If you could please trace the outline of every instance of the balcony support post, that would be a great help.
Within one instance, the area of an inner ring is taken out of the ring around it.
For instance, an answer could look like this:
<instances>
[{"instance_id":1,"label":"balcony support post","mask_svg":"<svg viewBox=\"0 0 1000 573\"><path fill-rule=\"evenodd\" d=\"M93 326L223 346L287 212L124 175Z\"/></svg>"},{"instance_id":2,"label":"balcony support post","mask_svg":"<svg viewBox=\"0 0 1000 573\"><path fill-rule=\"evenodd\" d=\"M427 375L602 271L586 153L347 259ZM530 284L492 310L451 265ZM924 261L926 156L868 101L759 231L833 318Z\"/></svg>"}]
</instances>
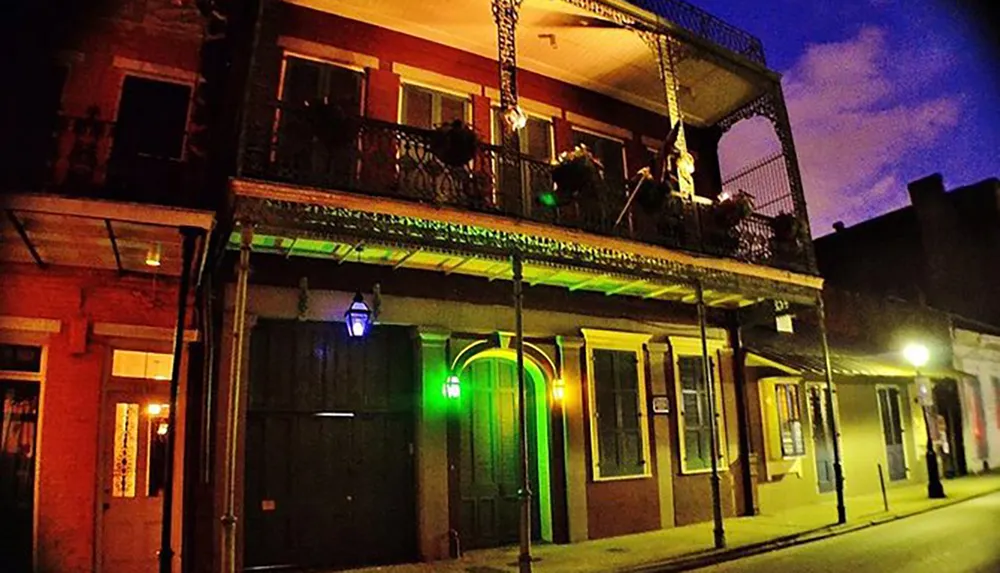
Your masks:
<instances>
[{"instance_id":1,"label":"balcony support post","mask_svg":"<svg viewBox=\"0 0 1000 573\"><path fill-rule=\"evenodd\" d=\"M522 0L492 0L492 11L497 29L498 38L499 100L500 113L506 118L509 111L518 109L516 46L516 30L520 7ZM522 181L520 165L520 147L517 130L507 121L501 121L501 134L500 167L498 171L498 184L506 186L515 184L518 188L503 194L507 197L519 197L521 202L520 209L513 210L526 215L529 211L528 199L522 188Z\"/></svg>"},{"instance_id":2,"label":"balcony support post","mask_svg":"<svg viewBox=\"0 0 1000 573\"><path fill-rule=\"evenodd\" d=\"M650 31L640 30L639 35L650 48L656 60L661 81L663 85L665 100L671 125L680 122L680 127L674 145L676 152L680 157L688 154L685 133L683 126L683 114L678 101L679 85L677 79L675 68L678 47L667 35ZM684 196L689 198L694 196L695 192L693 179L690 174L678 169L677 173L679 190ZM669 149L666 154L671 155Z\"/></svg>"},{"instance_id":3,"label":"balcony support post","mask_svg":"<svg viewBox=\"0 0 1000 573\"><path fill-rule=\"evenodd\" d=\"M760 116L766 117L771 123L780 143L795 214L803 226L804 250L808 269L815 272L817 268L812 243L808 238L812 236L807 214L803 183L793 139L789 118L780 82L775 82L766 93L719 121L717 125L723 134L740 121Z\"/></svg>"}]
</instances>

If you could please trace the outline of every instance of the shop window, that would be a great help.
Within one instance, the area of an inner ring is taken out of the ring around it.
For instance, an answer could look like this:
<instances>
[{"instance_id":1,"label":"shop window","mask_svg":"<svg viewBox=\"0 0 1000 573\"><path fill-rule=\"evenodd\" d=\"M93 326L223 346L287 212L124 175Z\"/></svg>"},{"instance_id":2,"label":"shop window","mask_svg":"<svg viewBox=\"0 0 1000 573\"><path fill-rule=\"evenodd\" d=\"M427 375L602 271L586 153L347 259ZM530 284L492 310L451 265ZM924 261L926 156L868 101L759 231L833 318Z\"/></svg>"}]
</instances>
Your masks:
<instances>
[{"instance_id":1,"label":"shop window","mask_svg":"<svg viewBox=\"0 0 1000 573\"><path fill-rule=\"evenodd\" d=\"M800 395L798 386L793 384L775 384L776 405L781 445L781 453L783 457L796 457L805 455L805 449L802 423Z\"/></svg>"}]
</instances>

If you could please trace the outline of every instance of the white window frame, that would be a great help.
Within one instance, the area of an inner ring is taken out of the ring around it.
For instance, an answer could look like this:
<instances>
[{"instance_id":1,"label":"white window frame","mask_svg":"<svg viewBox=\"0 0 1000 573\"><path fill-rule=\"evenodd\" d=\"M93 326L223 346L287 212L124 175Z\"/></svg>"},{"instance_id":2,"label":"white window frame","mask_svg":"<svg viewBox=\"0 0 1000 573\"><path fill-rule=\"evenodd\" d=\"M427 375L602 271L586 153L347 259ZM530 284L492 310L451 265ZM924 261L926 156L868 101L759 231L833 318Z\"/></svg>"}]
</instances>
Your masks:
<instances>
[{"instance_id":1,"label":"white window frame","mask_svg":"<svg viewBox=\"0 0 1000 573\"><path fill-rule=\"evenodd\" d=\"M763 390L763 399L761 400L762 418L764 422L765 438L765 447L770 461L794 461L809 456L808 444L811 432L806 432L811 428L807 410L808 405L805 401L806 388L799 377L768 377L758 381ZM783 450L781 439L781 423L780 410L777 398L777 386L795 386L798 396L799 421L802 427L803 454L786 455Z\"/></svg>"},{"instance_id":2,"label":"white window frame","mask_svg":"<svg viewBox=\"0 0 1000 573\"><path fill-rule=\"evenodd\" d=\"M444 87L406 78L401 78L400 83L398 99L397 122L400 125L406 125L405 120L406 115L405 92L407 86L413 87L432 92L441 95L451 96L463 100L464 104L463 117L463 121L471 126L472 122L472 93L465 93ZM432 101L432 115L440 118L440 99L435 97ZM432 116L432 125L434 124L434 119Z\"/></svg>"},{"instance_id":3,"label":"white window frame","mask_svg":"<svg viewBox=\"0 0 1000 573\"><path fill-rule=\"evenodd\" d=\"M693 475L711 473L711 468L688 469L685 462L686 454L684 439L684 416L682 387L679 368L679 357L703 357L701 339L688 337L669 337L677 414L677 429L680 463L680 473L684 475ZM717 467L719 471L728 471L728 442L723 404L720 359L720 351L727 347L725 341L717 339L707 339L708 356L713 364L713 389L716 419L716 437L718 460Z\"/></svg>"},{"instance_id":4,"label":"white window frame","mask_svg":"<svg viewBox=\"0 0 1000 573\"><path fill-rule=\"evenodd\" d=\"M909 456L907 452L907 443L909 439L909 432L906 420L904 405L908 395L907 390L904 386L892 384L875 384L875 404L879 419L879 429L881 447L880 454L886 464L886 480L890 483L896 483L908 481L913 477ZM886 438L884 430L885 424L879 400L879 391L887 389L897 390L896 401L899 414L901 441L903 456L903 462L907 477L897 480L890 480L888 472L888 456Z\"/></svg>"},{"instance_id":5,"label":"white window frame","mask_svg":"<svg viewBox=\"0 0 1000 573\"><path fill-rule=\"evenodd\" d=\"M616 481L652 478L652 467L646 385L646 368L645 345L653 336L649 334L582 328L581 332L585 340L588 409L590 432L591 474L593 482ZM596 409L596 399L593 360L594 349L618 351L630 351L635 353L637 360L637 373L641 444L644 462L642 473L624 476L604 476L600 474L599 462L600 458Z\"/></svg>"}]
</instances>

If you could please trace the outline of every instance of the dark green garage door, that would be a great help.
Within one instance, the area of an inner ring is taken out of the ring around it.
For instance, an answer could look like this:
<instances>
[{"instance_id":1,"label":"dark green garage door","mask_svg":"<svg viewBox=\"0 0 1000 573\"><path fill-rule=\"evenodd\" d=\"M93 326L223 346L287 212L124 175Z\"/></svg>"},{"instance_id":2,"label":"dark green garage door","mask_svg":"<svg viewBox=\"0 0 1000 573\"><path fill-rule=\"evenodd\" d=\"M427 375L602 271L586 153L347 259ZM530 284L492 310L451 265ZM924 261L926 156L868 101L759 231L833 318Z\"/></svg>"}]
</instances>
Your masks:
<instances>
[{"instance_id":1,"label":"dark green garage door","mask_svg":"<svg viewBox=\"0 0 1000 573\"><path fill-rule=\"evenodd\" d=\"M281 567L349 567L416 560L415 501L413 450L414 357L411 335L406 328L377 326L365 340L348 340L344 324L259 320L252 334L251 343L245 479L245 568Z\"/></svg>"}]
</instances>

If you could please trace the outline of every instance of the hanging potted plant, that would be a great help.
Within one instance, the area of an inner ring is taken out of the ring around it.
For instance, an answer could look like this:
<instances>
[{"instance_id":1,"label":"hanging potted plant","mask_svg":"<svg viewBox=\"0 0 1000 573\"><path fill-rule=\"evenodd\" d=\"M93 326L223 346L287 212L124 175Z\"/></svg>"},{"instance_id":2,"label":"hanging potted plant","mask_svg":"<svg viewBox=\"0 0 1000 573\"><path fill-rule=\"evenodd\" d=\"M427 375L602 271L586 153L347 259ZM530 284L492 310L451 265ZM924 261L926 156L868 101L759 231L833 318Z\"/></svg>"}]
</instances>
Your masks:
<instances>
[{"instance_id":1,"label":"hanging potted plant","mask_svg":"<svg viewBox=\"0 0 1000 573\"><path fill-rule=\"evenodd\" d=\"M768 222L773 233L770 242L771 252L774 259L787 261L796 259L801 255L804 243L803 235L805 231L804 226L798 217L793 214L782 211Z\"/></svg>"},{"instance_id":2,"label":"hanging potted plant","mask_svg":"<svg viewBox=\"0 0 1000 573\"><path fill-rule=\"evenodd\" d=\"M571 151L561 153L555 166L552 170L552 179L555 193L554 206L565 205L582 196L593 198L601 196L604 184L602 163L590 152L585 145L580 144Z\"/></svg>"},{"instance_id":3,"label":"hanging potted plant","mask_svg":"<svg viewBox=\"0 0 1000 573\"><path fill-rule=\"evenodd\" d=\"M433 154L444 164L451 167L460 167L466 165L475 157L479 144L478 136L472 128L460 120L455 120L449 123L443 124L435 128L431 136L430 147Z\"/></svg>"},{"instance_id":4,"label":"hanging potted plant","mask_svg":"<svg viewBox=\"0 0 1000 573\"><path fill-rule=\"evenodd\" d=\"M348 113L338 102L331 102L328 97L305 101L305 116L315 139L332 148L348 146L356 141L360 128L360 118L355 114Z\"/></svg>"},{"instance_id":5,"label":"hanging potted plant","mask_svg":"<svg viewBox=\"0 0 1000 573\"><path fill-rule=\"evenodd\" d=\"M712 204L708 212L707 229L708 240L725 254L730 255L734 254L739 247L740 240L739 225L753 213L753 196L740 189L734 194L723 193L718 197L716 202Z\"/></svg>"}]
</instances>

